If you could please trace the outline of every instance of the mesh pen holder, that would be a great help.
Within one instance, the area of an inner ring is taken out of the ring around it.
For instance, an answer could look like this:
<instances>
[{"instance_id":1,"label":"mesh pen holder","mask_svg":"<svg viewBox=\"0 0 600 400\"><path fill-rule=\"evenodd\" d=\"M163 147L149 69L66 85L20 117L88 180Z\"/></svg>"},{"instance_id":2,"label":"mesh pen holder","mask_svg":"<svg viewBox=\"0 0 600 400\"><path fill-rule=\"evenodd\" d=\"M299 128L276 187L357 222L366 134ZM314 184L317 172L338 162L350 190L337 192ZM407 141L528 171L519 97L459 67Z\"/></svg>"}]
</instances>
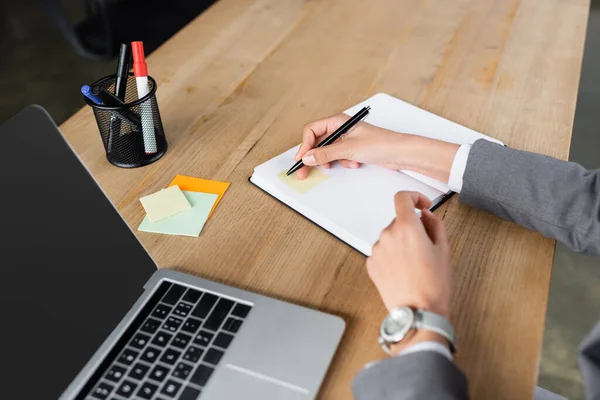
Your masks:
<instances>
[{"instance_id":1,"label":"mesh pen holder","mask_svg":"<svg viewBox=\"0 0 600 400\"><path fill-rule=\"evenodd\" d=\"M150 164L159 159L166 153L168 147L165 136L156 98L156 83L153 78L148 77L149 94L138 100L136 81L130 72L127 84L124 105L119 107L111 107L97 104L84 96L86 103L93 108L94 113L101 137L105 148L107 160L113 165L124 168L135 168ZM99 85L113 93L116 76L112 74L97 81L93 85Z\"/></svg>"}]
</instances>

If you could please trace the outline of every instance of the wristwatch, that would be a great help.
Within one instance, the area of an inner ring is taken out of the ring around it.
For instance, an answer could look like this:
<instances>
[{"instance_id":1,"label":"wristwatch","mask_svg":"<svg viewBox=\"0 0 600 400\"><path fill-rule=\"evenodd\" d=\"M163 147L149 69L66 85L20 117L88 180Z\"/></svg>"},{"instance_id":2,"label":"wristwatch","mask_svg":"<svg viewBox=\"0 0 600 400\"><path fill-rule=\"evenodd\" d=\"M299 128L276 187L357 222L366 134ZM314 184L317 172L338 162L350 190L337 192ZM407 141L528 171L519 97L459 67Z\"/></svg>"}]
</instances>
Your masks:
<instances>
[{"instance_id":1,"label":"wristwatch","mask_svg":"<svg viewBox=\"0 0 600 400\"><path fill-rule=\"evenodd\" d=\"M439 334L448 340L450 346L450 350L454 353L456 349L456 337L453 327L447 319L435 313L421 309L414 310L408 307L393 308L383 321L380 328L379 342L385 352L389 355L391 355L390 345L397 343L403 340L411 329L421 329L431 331Z\"/></svg>"}]
</instances>

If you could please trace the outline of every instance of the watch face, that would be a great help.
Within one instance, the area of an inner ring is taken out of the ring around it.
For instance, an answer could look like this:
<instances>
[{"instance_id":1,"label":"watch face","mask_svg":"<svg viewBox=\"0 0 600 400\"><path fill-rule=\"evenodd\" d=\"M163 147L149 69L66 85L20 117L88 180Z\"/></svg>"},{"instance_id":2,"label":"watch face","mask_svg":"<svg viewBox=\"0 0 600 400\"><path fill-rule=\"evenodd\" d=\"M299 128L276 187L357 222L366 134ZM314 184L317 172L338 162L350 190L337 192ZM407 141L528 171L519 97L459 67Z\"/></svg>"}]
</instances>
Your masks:
<instances>
[{"instance_id":1,"label":"watch face","mask_svg":"<svg viewBox=\"0 0 600 400\"><path fill-rule=\"evenodd\" d=\"M397 308L391 310L389 315L383 321L380 331L380 336L387 342L393 343L398 342L404 338L408 332L413 327L414 317L414 312L408 307L403 307Z\"/></svg>"}]
</instances>

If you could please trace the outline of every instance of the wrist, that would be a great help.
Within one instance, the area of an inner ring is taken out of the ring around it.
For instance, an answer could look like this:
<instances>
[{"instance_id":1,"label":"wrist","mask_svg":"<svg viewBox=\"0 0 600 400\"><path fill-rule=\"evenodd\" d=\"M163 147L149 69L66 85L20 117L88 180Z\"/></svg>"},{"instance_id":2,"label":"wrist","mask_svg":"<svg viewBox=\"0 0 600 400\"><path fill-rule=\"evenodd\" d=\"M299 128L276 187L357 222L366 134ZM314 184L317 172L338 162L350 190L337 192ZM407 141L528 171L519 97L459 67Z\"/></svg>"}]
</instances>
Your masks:
<instances>
[{"instance_id":1,"label":"wrist","mask_svg":"<svg viewBox=\"0 0 600 400\"><path fill-rule=\"evenodd\" d=\"M450 173L455 156L460 146L455 144L410 134L398 134L397 146L398 162L402 169L420 173L445 183L449 180Z\"/></svg>"},{"instance_id":2,"label":"wrist","mask_svg":"<svg viewBox=\"0 0 600 400\"><path fill-rule=\"evenodd\" d=\"M389 345L390 349L391 355L394 356L406 349L412 346L422 342L437 342L450 349L450 345L447 339L441 335L435 332L421 329L413 329L411 333L404 339L400 342Z\"/></svg>"}]
</instances>

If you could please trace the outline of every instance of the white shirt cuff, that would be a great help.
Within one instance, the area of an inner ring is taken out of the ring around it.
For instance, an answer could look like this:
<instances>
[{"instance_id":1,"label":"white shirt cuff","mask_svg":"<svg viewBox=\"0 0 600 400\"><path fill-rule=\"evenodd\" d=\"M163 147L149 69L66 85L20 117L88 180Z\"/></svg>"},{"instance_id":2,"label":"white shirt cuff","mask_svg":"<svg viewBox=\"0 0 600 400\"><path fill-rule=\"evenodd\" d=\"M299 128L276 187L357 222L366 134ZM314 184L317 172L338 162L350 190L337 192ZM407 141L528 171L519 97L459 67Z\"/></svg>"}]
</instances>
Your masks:
<instances>
[{"instance_id":1,"label":"white shirt cuff","mask_svg":"<svg viewBox=\"0 0 600 400\"><path fill-rule=\"evenodd\" d=\"M423 351L432 351L440 354L444 356L449 360L452 361L453 357L451 352L448 347L438 342L430 341L424 341L426 342L421 342L414 345L406 348L397 354L396 353L396 357Z\"/></svg>"},{"instance_id":2,"label":"white shirt cuff","mask_svg":"<svg viewBox=\"0 0 600 400\"><path fill-rule=\"evenodd\" d=\"M407 348L395 355L395 357L400 357L400 356L418 352L426 351L430 351L435 352L444 356L450 361L453 361L453 357L452 354L448 348L442 344L438 342L428 341L418 343ZM365 365L364 369L367 369L382 361L374 361Z\"/></svg>"},{"instance_id":3,"label":"white shirt cuff","mask_svg":"<svg viewBox=\"0 0 600 400\"><path fill-rule=\"evenodd\" d=\"M461 192L463 184L463 178L466 167L471 145L467 144L462 144L459 148L455 156L451 169L449 178L448 185L452 191L459 193Z\"/></svg>"}]
</instances>

